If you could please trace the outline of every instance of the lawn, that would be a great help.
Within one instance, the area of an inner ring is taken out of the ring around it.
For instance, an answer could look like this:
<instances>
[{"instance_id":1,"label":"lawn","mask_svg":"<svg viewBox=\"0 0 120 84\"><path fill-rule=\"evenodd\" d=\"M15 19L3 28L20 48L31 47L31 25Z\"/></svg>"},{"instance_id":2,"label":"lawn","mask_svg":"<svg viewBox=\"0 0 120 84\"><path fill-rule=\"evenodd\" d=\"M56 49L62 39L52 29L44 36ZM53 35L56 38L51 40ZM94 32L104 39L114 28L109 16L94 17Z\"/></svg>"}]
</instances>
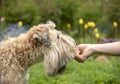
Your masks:
<instances>
[{"instance_id":1,"label":"lawn","mask_svg":"<svg viewBox=\"0 0 120 84\"><path fill-rule=\"evenodd\" d=\"M69 64L68 62L66 70L62 75L58 75L54 77L49 77L45 75L44 70L43 63L37 64L31 67L29 70L30 75L29 84L120 84L120 58L118 57L110 57L110 63L101 62L95 61L91 58L89 58L86 62L82 63L79 63L75 61L71 61Z\"/></svg>"}]
</instances>

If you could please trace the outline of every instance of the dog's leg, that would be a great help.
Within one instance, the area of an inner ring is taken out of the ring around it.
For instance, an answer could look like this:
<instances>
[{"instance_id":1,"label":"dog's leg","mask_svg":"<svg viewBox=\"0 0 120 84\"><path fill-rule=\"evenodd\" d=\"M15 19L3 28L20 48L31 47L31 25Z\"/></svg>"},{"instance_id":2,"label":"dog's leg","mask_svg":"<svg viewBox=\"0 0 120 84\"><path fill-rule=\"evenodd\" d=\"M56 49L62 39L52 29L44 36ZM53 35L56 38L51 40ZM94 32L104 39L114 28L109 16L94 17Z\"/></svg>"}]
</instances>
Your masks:
<instances>
[{"instance_id":1,"label":"dog's leg","mask_svg":"<svg viewBox=\"0 0 120 84\"><path fill-rule=\"evenodd\" d=\"M23 84L28 84L29 76L29 74L27 70L23 78Z\"/></svg>"}]
</instances>

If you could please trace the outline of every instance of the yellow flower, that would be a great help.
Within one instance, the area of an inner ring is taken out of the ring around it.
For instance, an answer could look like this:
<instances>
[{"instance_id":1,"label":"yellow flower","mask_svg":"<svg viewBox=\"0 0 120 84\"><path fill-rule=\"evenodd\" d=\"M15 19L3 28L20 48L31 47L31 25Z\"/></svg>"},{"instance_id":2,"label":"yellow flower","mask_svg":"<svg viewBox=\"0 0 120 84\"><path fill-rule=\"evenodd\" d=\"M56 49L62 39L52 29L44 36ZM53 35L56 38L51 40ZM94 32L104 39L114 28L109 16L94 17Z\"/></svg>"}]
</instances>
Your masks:
<instances>
[{"instance_id":1,"label":"yellow flower","mask_svg":"<svg viewBox=\"0 0 120 84\"><path fill-rule=\"evenodd\" d=\"M23 24L23 22L21 21L20 22L19 20L18 25L20 28Z\"/></svg>"},{"instance_id":2,"label":"yellow flower","mask_svg":"<svg viewBox=\"0 0 120 84\"><path fill-rule=\"evenodd\" d=\"M95 36L96 38L100 38L100 34L98 33L96 33Z\"/></svg>"},{"instance_id":3,"label":"yellow flower","mask_svg":"<svg viewBox=\"0 0 120 84\"><path fill-rule=\"evenodd\" d=\"M79 24L81 25L84 24L84 21L81 17L79 20Z\"/></svg>"},{"instance_id":4,"label":"yellow flower","mask_svg":"<svg viewBox=\"0 0 120 84\"><path fill-rule=\"evenodd\" d=\"M118 27L118 24L115 20L113 23L113 27L116 28Z\"/></svg>"},{"instance_id":5,"label":"yellow flower","mask_svg":"<svg viewBox=\"0 0 120 84\"><path fill-rule=\"evenodd\" d=\"M96 26L95 23L96 22L91 21L89 23L88 21L88 26L94 28Z\"/></svg>"},{"instance_id":6,"label":"yellow flower","mask_svg":"<svg viewBox=\"0 0 120 84\"><path fill-rule=\"evenodd\" d=\"M69 28L71 28L71 24L69 23L67 24L67 28L71 29Z\"/></svg>"},{"instance_id":7,"label":"yellow flower","mask_svg":"<svg viewBox=\"0 0 120 84\"><path fill-rule=\"evenodd\" d=\"M84 27L84 29L88 29L88 24L85 24Z\"/></svg>"},{"instance_id":8,"label":"yellow flower","mask_svg":"<svg viewBox=\"0 0 120 84\"><path fill-rule=\"evenodd\" d=\"M98 33L99 30L96 28L94 30L95 33Z\"/></svg>"}]
</instances>

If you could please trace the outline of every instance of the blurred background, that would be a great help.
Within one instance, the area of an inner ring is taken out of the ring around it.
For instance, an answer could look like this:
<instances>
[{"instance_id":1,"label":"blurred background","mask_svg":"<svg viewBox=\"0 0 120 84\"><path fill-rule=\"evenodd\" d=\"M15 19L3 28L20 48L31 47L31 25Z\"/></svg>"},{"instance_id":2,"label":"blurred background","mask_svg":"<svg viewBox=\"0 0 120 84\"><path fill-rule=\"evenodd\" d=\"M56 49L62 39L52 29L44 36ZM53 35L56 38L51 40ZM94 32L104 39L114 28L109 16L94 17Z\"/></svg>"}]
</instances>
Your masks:
<instances>
[{"instance_id":1,"label":"blurred background","mask_svg":"<svg viewBox=\"0 0 120 84\"><path fill-rule=\"evenodd\" d=\"M46 21L51 20L55 22L57 26L56 29L60 30L74 38L77 44L84 43L108 43L120 40L120 32L119 34L120 28L120 0L0 0L0 41L1 41L8 38L9 37L15 37L22 33L28 32L29 27L30 29L33 25L37 25L41 23L45 23ZM74 61L69 64L68 64L66 72L61 76L59 76L59 75L54 78L45 77L44 70L41 64L36 65L30 68L30 73L31 75L29 83L32 84L120 84L120 73L119 75L120 69L120 58L116 57L112 57L104 55L95 55L87 60L84 64L80 64Z\"/></svg>"}]
</instances>

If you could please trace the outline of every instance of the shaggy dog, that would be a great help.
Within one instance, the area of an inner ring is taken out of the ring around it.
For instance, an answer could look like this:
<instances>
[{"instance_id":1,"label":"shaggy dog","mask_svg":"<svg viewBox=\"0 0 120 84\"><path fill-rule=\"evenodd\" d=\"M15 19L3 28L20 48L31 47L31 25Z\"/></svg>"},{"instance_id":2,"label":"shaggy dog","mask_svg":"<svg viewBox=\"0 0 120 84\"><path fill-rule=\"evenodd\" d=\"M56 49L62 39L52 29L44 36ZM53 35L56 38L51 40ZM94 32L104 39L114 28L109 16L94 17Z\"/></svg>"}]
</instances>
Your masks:
<instances>
[{"instance_id":1,"label":"shaggy dog","mask_svg":"<svg viewBox=\"0 0 120 84\"><path fill-rule=\"evenodd\" d=\"M2 41L0 44L0 84L26 84L27 76L27 69L34 64L39 62L44 61L44 65L46 74L50 76L53 76L58 73L61 72L64 67L70 60L74 59L75 53L75 44L74 40L70 37L60 32L55 29L55 25L53 22L49 21L49 22L45 24L41 24L37 26L33 26L28 32L19 36L15 38L8 39L7 41Z\"/></svg>"}]
</instances>

